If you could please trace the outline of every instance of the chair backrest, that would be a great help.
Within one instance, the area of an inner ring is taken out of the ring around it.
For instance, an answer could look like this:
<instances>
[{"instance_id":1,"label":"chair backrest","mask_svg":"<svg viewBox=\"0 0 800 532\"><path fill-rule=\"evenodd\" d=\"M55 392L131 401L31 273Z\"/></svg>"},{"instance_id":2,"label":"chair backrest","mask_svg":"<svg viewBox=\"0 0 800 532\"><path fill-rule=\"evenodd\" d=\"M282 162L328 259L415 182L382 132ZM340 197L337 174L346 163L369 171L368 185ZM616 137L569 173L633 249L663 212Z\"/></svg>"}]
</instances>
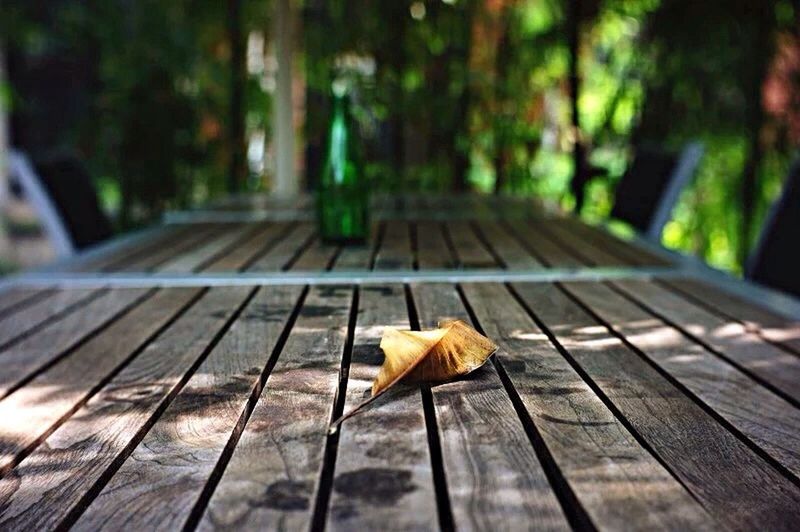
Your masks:
<instances>
[{"instance_id":1,"label":"chair backrest","mask_svg":"<svg viewBox=\"0 0 800 532\"><path fill-rule=\"evenodd\" d=\"M21 187L39 215L46 232L53 243L59 256L69 256L82 249L110 237L113 233L111 223L100 207L96 191L88 174L80 163L75 158L63 157L49 160L34 167L25 155L12 150L11 159L11 173Z\"/></svg>"},{"instance_id":2,"label":"chair backrest","mask_svg":"<svg viewBox=\"0 0 800 532\"><path fill-rule=\"evenodd\" d=\"M750 257L745 272L747 278L759 283L800 296L800 159L792 165L780 197L773 205L765 221L757 247Z\"/></svg>"},{"instance_id":3,"label":"chair backrest","mask_svg":"<svg viewBox=\"0 0 800 532\"><path fill-rule=\"evenodd\" d=\"M680 194L694 174L703 154L702 144L690 143L678 155L650 147L642 147L637 149L633 162L623 176L615 191L615 201L611 216L629 223L651 240L659 240L664 227L669 220L673 209L679 198Z\"/></svg>"}]
</instances>

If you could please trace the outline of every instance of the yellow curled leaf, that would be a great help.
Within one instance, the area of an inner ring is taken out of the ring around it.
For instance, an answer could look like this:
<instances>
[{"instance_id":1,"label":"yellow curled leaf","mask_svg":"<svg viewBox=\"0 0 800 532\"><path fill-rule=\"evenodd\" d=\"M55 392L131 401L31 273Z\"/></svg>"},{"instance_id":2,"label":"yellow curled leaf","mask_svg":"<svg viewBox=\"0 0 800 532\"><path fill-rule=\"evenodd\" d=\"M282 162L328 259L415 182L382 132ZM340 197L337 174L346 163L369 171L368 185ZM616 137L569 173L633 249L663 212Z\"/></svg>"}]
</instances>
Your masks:
<instances>
[{"instance_id":1,"label":"yellow curled leaf","mask_svg":"<svg viewBox=\"0 0 800 532\"><path fill-rule=\"evenodd\" d=\"M387 329L384 333L380 346L385 355L385 360L378 375L373 384L372 391L373 397L402 379L412 382L442 382L467 374L483 365L491 354L496 351L497 346L461 320L440 323L440 328L429 331L403 331Z\"/></svg>"},{"instance_id":2,"label":"yellow curled leaf","mask_svg":"<svg viewBox=\"0 0 800 532\"><path fill-rule=\"evenodd\" d=\"M467 374L482 366L497 349L497 345L461 320L453 320L440 323L439 328L426 331L408 331L389 328L385 329L380 345L385 355L384 362L372 386L372 396L336 421L330 426L333 433L340 423L371 402L401 380L412 382L444 382Z\"/></svg>"}]
</instances>

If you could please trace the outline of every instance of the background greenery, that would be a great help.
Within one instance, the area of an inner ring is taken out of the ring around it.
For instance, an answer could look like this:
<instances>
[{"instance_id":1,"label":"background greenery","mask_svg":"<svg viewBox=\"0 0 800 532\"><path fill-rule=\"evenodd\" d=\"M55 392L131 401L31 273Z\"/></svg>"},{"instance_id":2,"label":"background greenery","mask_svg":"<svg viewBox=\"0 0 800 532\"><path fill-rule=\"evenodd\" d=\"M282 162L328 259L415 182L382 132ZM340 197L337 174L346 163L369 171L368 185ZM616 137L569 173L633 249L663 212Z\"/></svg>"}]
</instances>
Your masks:
<instances>
[{"instance_id":1,"label":"background greenery","mask_svg":"<svg viewBox=\"0 0 800 532\"><path fill-rule=\"evenodd\" d=\"M630 161L633 145L647 140L675 150L691 140L701 140L707 152L693 184L685 191L663 238L667 246L700 255L714 265L738 272L759 230L766 209L778 192L800 138L800 2L796 0L422 0L307 0L299 4L297 71L305 81L305 121L302 132L307 185L313 188L327 124L328 90L334 70L346 67L360 77L357 108L374 188L389 190L472 190L544 197L570 209L574 201L567 186L573 173L572 147L577 137L589 148L589 161L607 172L589 183L583 216L596 221L608 216L615 184ZM146 222L165 209L190 205L235 189L269 189L269 169L250 169L248 179L230 180L251 133L270 128L270 89L262 73L247 73L234 52L255 31L269 39L272 2L262 0L5 0L0 10L4 48L30 66L43 57L63 55L79 59L82 98L57 134L38 149L65 148L82 155L122 228ZM580 133L571 128L569 77L570 49L567 37L572 24L579 25ZM34 117L35 103L13 80L9 96L15 115Z\"/></svg>"}]
</instances>

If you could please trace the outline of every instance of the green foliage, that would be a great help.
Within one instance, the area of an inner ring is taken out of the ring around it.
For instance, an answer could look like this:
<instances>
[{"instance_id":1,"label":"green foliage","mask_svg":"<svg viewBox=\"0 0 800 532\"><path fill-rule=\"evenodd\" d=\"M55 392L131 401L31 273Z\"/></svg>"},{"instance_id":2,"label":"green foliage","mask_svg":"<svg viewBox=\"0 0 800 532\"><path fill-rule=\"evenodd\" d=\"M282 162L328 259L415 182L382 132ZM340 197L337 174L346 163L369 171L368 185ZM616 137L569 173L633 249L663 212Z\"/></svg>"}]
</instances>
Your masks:
<instances>
[{"instance_id":1,"label":"green foliage","mask_svg":"<svg viewBox=\"0 0 800 532\"><path fill-rule=\"evenodd\" d=\"M359 84L354 112L363 132L367 162L365 172L374 187L388 191L411 190L447 191L466 186L484 192L538 196L571 209L569 182L574 171L571 153L576 137L570 126L567 0L306 0L302 5L302 53L298 58L306 86L304 141L307 147L306 178L312 186L320 170L313 153L321 153L329 115L328 92L335 72L350 68ZM703 141L707 153L693 184L685 191L663 236L666 246L700 255L716 266L738 272L769 205L777 195L797 142L786 121L765 113L760 93L772 66L777 35L798 35L797 3L790 0L583 0L580 18L580 140L589 148L590 162L607 173L588 184L585 218L602 221L611 210L615 188L639 142L648 141L676 150L693 139ZM3 6L7 39L34 54L52 47L97 56L97 83L87 119L63 137L88 158L107 198L120 204L121 216L130 223L153 217L166 208L191 205L224 192L230 156L230 44L227 32L227 1L191 0L59 0L49 25L38 20L33 4L12 0ZM247 130L268 131L270 123L270 95L255 76L245 84ZM268 1L244 0L243 33L267 30ZM747 199L745 184L753 185L753 198Z\"/></svg>"}]
</instances>

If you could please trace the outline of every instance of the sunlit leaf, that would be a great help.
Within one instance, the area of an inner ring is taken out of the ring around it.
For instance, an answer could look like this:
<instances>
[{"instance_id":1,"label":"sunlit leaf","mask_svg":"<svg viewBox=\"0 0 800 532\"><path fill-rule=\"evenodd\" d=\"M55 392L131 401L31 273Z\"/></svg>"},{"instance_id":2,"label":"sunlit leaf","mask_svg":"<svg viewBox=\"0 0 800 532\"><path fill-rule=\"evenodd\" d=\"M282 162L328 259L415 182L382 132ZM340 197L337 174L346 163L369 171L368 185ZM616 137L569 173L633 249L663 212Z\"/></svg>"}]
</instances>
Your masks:
<instances>
[{"instance_id":1,"label":"sunlit leaf","mask_svg":"<svg viewBox=\"0 0 800 532\"><path fill-rule=\"evenodd\" d=\"M335 431L340 423L374 400L400 381L412 383L434 383L448 381L467 374L482 366L497 349L497 345L461 320L454 320L439 323L439 328L426 331L413 331L385 328L380 346L385 356L384 362L372 386L372 396L331 425L331 432Z\"/></svg>"}]
</instances>

